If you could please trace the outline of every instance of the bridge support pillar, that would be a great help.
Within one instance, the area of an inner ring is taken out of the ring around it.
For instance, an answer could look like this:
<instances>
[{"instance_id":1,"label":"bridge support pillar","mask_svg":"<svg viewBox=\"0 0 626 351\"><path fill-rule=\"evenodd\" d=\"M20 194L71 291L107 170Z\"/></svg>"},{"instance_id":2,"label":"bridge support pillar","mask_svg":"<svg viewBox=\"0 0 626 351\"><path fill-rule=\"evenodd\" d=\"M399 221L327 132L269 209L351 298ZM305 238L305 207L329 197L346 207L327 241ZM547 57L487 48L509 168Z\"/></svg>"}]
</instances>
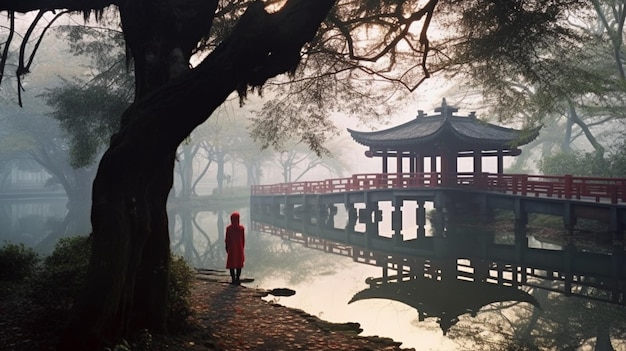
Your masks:
<instances>
[{"instance_id":1,"label":"bridge support pillar","mask_svg":"<svg viewBox=\"0 0 626 351\"><path fill-rule=\"evenodd\" d=\"M377 202L366 202L366 208L359 210L358 218L360 223L365 223L366 248L370 248L371 240L379 235L379 222L382 221L382 212L379 208Z\"/></svg>"},{"instance_id":2,"label":"bridge support pillar","mask_svg":"<svg viewBox=\"0 0 626 351\"><path fill-rule=\"evenodd\" d=\"M444 236L445 228L445 218L444 209L440 207L436 208L433 214L432 215L431 220L433 228L433 236L443 237Z\"/></svg>"},{"instance_id":3,"label":"bridge support pillar","mask_svg":"<svg viewBox=\"0 0 626 351\"><path fill-rule=\"evenodd\" d=\"M394 209L392 213L392 229L394 233L391 237L396 245L400 245L403 241L403 236L401 232L403 225L402 210L403 200L401 199L394 198L393 203Z\"/></svg>"},{"instance_id":4,"label":"bridge support pillar","mask_svg":"<svg viewBox=\"0 0 626 351\"><path fill-rule=\"evenodd\" d=\"M327 209L327 218L325 224L327 227L334 228L335 224L334 219L338 212L337 207L336 205L328 205L326 211Z\"/></svg>"},{"instance_id":5,"label":"bridge support pillar","mask_svg":"<svg viewBox=\"0 0 626 351\"><path fill-rule=\"evenodd\" d=\"M611 274L615 279L619 279L623 274L623 265L626 258L626 251L625 253L624 248L621 244L620 246L614 246L611 257ZM625 297L623 291L619 291L619 289L615 289L610 293L612 294L611 298L614 302L618 302Z\"/></svg>"},{"instance_id":6,"label":"bridge support pillar","mask_svg":"<svg viewBox=\"0 0 626 351\"><path fill-rule=\"evenodd\" d=\"M426 221L426 216L425 201L422 201L418 200L417 203L416 214L417 234L417 238L424 238L426 233L425 229Z\"/></svg>"},{"instance_id":7,"label":"bridge support pillar","mask_svg":"<svg viewBox=\"0 0 626 351\"><path fill-rule=\"evenodd\" d=\"M528 222L528 213L524 207L520 198L519 197L515 199L514 215L514 219L515 231L517 237L518 231L525 231L525 227Z\"/></svg>"},{"instance_id":8,"label":"bridge support pillar","mask_svg":"<svg viewBox=\"0 0 626 351\"><path fill-rule=\"evenodd\" d=\"M612 206L610 210L610 230L613 235L613 243L617 245L623 246L624 240L624 225L621 221L616 207Z\"/></svg>"},{"instance_id":9,"label":"bridge support pillar","mask_svg":"<svg viewBox=\"0 0 626 351\"><path fill-rule=\"evenodd\" d=\"M487 196L484 193L480 198L480 218L483 224L487 224L491 223L494 217L494 213L492 208L488 206Z\"/></svg>"},{"instance_id":10,"label":"bridge support pillar","mask_svg":"<svg viewBox=\"0 0 626 351\"><path fill-rule=\"evenodd\" d=\"M345 237L346 243L350 243L351 242L350 237L351 233L354 233L355 231L356 224L358 220L358 214L357 210L354 205L355 204L350 204L346 203L345 206L348 217L344 232L345 232Z\"/></svg>"},{"instance_id":11,"label":"bridge support pillar","mask_svg":"<svg viewBox=\"0 0 626 351\"><path fill-rule=\"evenodd\" d=\"M571 207L571 203L569 202L565 202L564 205L563 212L564 210L563 216L563 220L564 226L567 230L569 234L573 234L573 232L574 228L577 223L577 218L573 212Z\"/></svg>"},{"instance_id":12,"label":"bridge support pillar","mask_svg":"<svg viewBox=\"0 0 626 351\"><path fill-rule=\"evenodd\" d=\"M527 275L525 261L525 253L528 249L528 240L526 228L527 221L527 214L524 221L520 220L521 221L515 220L514 228L515 242L515 256L516 262L520 265L513 265L513 282L517 285L521 284L525 284L527 279Z\"/></svg>"},{"instance_id":13,"label":"bridge support pillar","mask_svg":"<svg viewBox=\"0 0 626 351\"><path fill-rule=\"evenodd\" d=\"M389 268L388 257L386 256L378 256L376 259L376 264L382 268L382 276L381 283L386 285L389 281Z\"/></svg>"},{"instance_id":14,"label":"bridge support pillar","mask_svg":"<svg viewBox=\"0 0 626 351\"><path fill-rule=\"evenodd\" d=\"M291 203L285 202L284 206L283 207L283 212L285 219L289 220L293 220L294 218L294 205Z\"/></svg>"},{"instance_id":15,"label":"bridge support pillar","mask_svg":"<svg viewBox=\"0 0 626 351\"><path fill-rule=\"evenodd\" d=\"M323 226L324 227L328 227L329 225L329 221L332 225L333 221L333 217L330 213L330 210L328 206L324 204L320 204L319 201L316 206L315 219L316 223L319 227Z\"/></svg>"},{"instance_id":16,"label":"bridge support pillar","mask_svg":"<svg viewBox=\"0 0 626 351\"><path fill-rule=\"evenodd\" d=\"M445 209L447 201L445 194L440 192L441 193L437 193L433 202L434 211L431 217L431 222L433 229L433 236L437 236L441 237L445 236L446 218L445 213L446 209Z\"/></svg>"},{"instance_id":17,"label":"bridge support pillar","mask_svg":"<svg viewBox=\"0 0 626 351\"><path fill-rule=\"evenodd\" d=\"M489 276L489 262L486 261L481 259L476 259L471 261L471 263L474 273L473 272L473 277L474 281L479 282L486 282L486 281Z\"/></svg>"},{"instance_id":18,"label":"bridge support pillar","mask_svg":"<svg viewBox=\"0 0 626 351\"><path fill-rule=\"evenodd\" d=\"M559 272L562 276L564 283L564 292L566 296L572 295L572 288L573 276L572 272L573 258L576 253L576 246L572 242L568 242L562 249L562 262L563 268L562 272Z\"/></svg>"},{"instance_id":19,"label":"bridge support pillar","mask_svg":"<svg viewBox=\"0 0 626 351\"><path fill-rule=\"evenodd\" d=\"M280 202L279 201L278 202L276 197L273 197L273 199L270 207L269 210L270 217L274 220L278 218L280 218L281 214L280 212L281 206Z\"/></svg>"}]
</instances>

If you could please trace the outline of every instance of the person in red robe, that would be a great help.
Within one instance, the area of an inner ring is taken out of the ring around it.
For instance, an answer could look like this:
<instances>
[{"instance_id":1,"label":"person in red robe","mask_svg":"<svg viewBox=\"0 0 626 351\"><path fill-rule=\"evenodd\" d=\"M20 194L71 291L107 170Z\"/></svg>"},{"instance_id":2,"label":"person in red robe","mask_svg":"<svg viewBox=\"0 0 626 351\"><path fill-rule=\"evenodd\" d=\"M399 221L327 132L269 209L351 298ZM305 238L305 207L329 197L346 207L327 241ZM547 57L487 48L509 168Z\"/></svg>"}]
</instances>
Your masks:
<instances>
[{"instance_id":1,"label":"person in red robe","mask_svg":"<svg viewBox=\"0 0 626 351\"><path fill-rule=\"evenodd\" d=\"M225 247L227 254L226 268L230 270L231 280L232 278L231 284L240 284L240 277L242 269L244 266L245 255L244 257L245 237L245 229L240 223L240 214L234 211L231 215L231 224L226 228L225 241Z\"/></svg>"}]
</instances>

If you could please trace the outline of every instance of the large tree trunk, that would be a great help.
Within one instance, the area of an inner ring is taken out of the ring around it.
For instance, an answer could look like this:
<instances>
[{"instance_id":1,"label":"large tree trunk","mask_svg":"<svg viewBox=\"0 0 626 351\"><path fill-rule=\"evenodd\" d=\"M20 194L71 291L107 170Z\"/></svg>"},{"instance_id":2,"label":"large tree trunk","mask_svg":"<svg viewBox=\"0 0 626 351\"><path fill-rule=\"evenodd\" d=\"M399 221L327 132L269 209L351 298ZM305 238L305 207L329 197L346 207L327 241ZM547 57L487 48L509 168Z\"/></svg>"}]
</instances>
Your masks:
<instances>
[{"instance_id":1,"label":"large tree trunk","mask_svg":"<svg viewBox=\"0 0 626 351\"><path fill-rule=\"evenodd\" d=\"M161 331L165 328L169 242L166 208L167 197L172 186L174 157L177 146L235 90L243 94L249 85L260 86L270 77L293 70L298 63L302 46L311 39L335 0L289 0L281 10L272 14L265 13L261 2L253 3L242 17L229 38L225 41L195 69L153 91L148 87L157 85L169 75L161 71L161 80L146 84L145 80L155 80L155 75L138 76L138 100L124 113L122 126L101 160L93 187L92 222L93 250L85 287L75 306L73 317L62 338L59 349L97 350L140 328ZM133 36L140 23L129 19L146 10L135 5L132 9L120 7L125 33L136 60L144 60L148 55L138 57L137 53L148 53L144 38ZM183 52L172 46L165 53ZM148 8L159 8L152 1ZM148 67L139 63L137 70ZM170 10L172 16L180 14ZM161 34L171 36L168 31Z\"/></svg>"}]
</instances>

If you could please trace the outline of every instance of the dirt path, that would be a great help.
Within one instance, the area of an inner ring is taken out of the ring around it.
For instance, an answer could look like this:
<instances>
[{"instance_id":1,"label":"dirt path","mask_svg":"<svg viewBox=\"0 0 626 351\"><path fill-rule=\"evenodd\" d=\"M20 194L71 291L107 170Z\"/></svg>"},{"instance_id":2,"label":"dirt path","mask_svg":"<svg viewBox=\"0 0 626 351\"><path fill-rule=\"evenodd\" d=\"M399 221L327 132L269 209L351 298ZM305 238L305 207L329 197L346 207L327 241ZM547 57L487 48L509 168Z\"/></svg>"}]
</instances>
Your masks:
<instances>
[{"instance_id":1,"label":"dirt path","mask_svg":"<svg viewBox=\"0 0 626 351\"><path fill-rule=\"evenodd\" d=\"M399 343L387 338L357 336L360 331L358 323L335 324L323 321L300 310L290 308L265 301L261 297L268 295L268 291L244 287L245 283L241 286L232 285L220 278L201 276L194 285L193 294L194 321L205 331L205 336L211 336L215 344L198 345L189 349L202 350L211 350L207 347L214 347L219 350L236 351L242 350L273 351L309 350L313 351L332 350L350 351L381 350L414 350L401 348Z\"/></svg>"}]
</instances>

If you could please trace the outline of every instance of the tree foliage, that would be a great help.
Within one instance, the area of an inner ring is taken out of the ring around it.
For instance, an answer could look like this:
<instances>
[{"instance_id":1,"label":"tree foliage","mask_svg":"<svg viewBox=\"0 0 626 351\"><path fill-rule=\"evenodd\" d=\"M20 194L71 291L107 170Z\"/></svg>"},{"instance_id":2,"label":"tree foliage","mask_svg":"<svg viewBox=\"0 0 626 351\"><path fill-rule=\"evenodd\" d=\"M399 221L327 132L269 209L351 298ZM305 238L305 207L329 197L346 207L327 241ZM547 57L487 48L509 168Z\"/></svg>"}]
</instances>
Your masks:
<instances>
[{"instance_id":1,"label":"tree foliage","mask_svg":"<svg viewBox=\"0 0 626 351\"><path fill-rule=\"evenodd\" d=\"M46 101L54 109L51 116L60 122L61 127L69 137L69 147L72 165L77 168L93 164L108 143L110 138L119 128L119 117L132 101L134 84L132 71L127 67L122 32L101 27L79 26L62 26L57 31L59 36L67 37L71 52L76 56L88 57L90 62L85 68L86 74L71 81L65 80L63 85L52 88L45 94Z\"/></svg>"},{"instance_id":2,"label":"tree foliage","mask_svg":"<svg viewBox=\"0 0 626 351\"><path fill-rule=\"evenodd\" d=\"M33 250L24 246L23 244L15 244L8 242L4 242L0 249L0 281L4 282L24 279L30 275L39 261L40 259L39 255Z\"/></svg>"},{"instance_id":3,"label":"tree foliage","mask_svg":"<svg viewBox=\"0 0 626 351\"><path fill-rule=\"evenodd\" d=\"M445 68L451 75L462 76L468 89L479 91L481 103L487 105L495 118L508 121L515 120L524 124L558 124L557 134L543 133L542 143L552 143L555 136L561 139L555 142L561 152L568 152L577 148L590 149L601 154L605 152L608 144L600 139L604 130L621 133L613 128L621 127L614 121L625 118L626 92L623 70L621 42L624 20L623 4L602 0L583 2L565 0L548 2L524 1L487 1L467 2L481 7L470 6L461 19L464 30L450 40L458 45L454 51L453 58ZM523 35L529 40L517 40ZM511 38L506 32L516 33Z\"/></svg>"},{"instance_id":4,"label":"tree foliage","mask_svg":"<svg viewBox=\"0 0 626 351\"><path fill-rule=\"evenodd\" d=\"M626 176L626 142L623 141L606 155L595 152L589 152L575 151L567 153L559 153L543 158L539 163L539 168L542 174L560 175L569 174L579 176L605 177L622 178Z\"/></svg>"}]
</instances>

